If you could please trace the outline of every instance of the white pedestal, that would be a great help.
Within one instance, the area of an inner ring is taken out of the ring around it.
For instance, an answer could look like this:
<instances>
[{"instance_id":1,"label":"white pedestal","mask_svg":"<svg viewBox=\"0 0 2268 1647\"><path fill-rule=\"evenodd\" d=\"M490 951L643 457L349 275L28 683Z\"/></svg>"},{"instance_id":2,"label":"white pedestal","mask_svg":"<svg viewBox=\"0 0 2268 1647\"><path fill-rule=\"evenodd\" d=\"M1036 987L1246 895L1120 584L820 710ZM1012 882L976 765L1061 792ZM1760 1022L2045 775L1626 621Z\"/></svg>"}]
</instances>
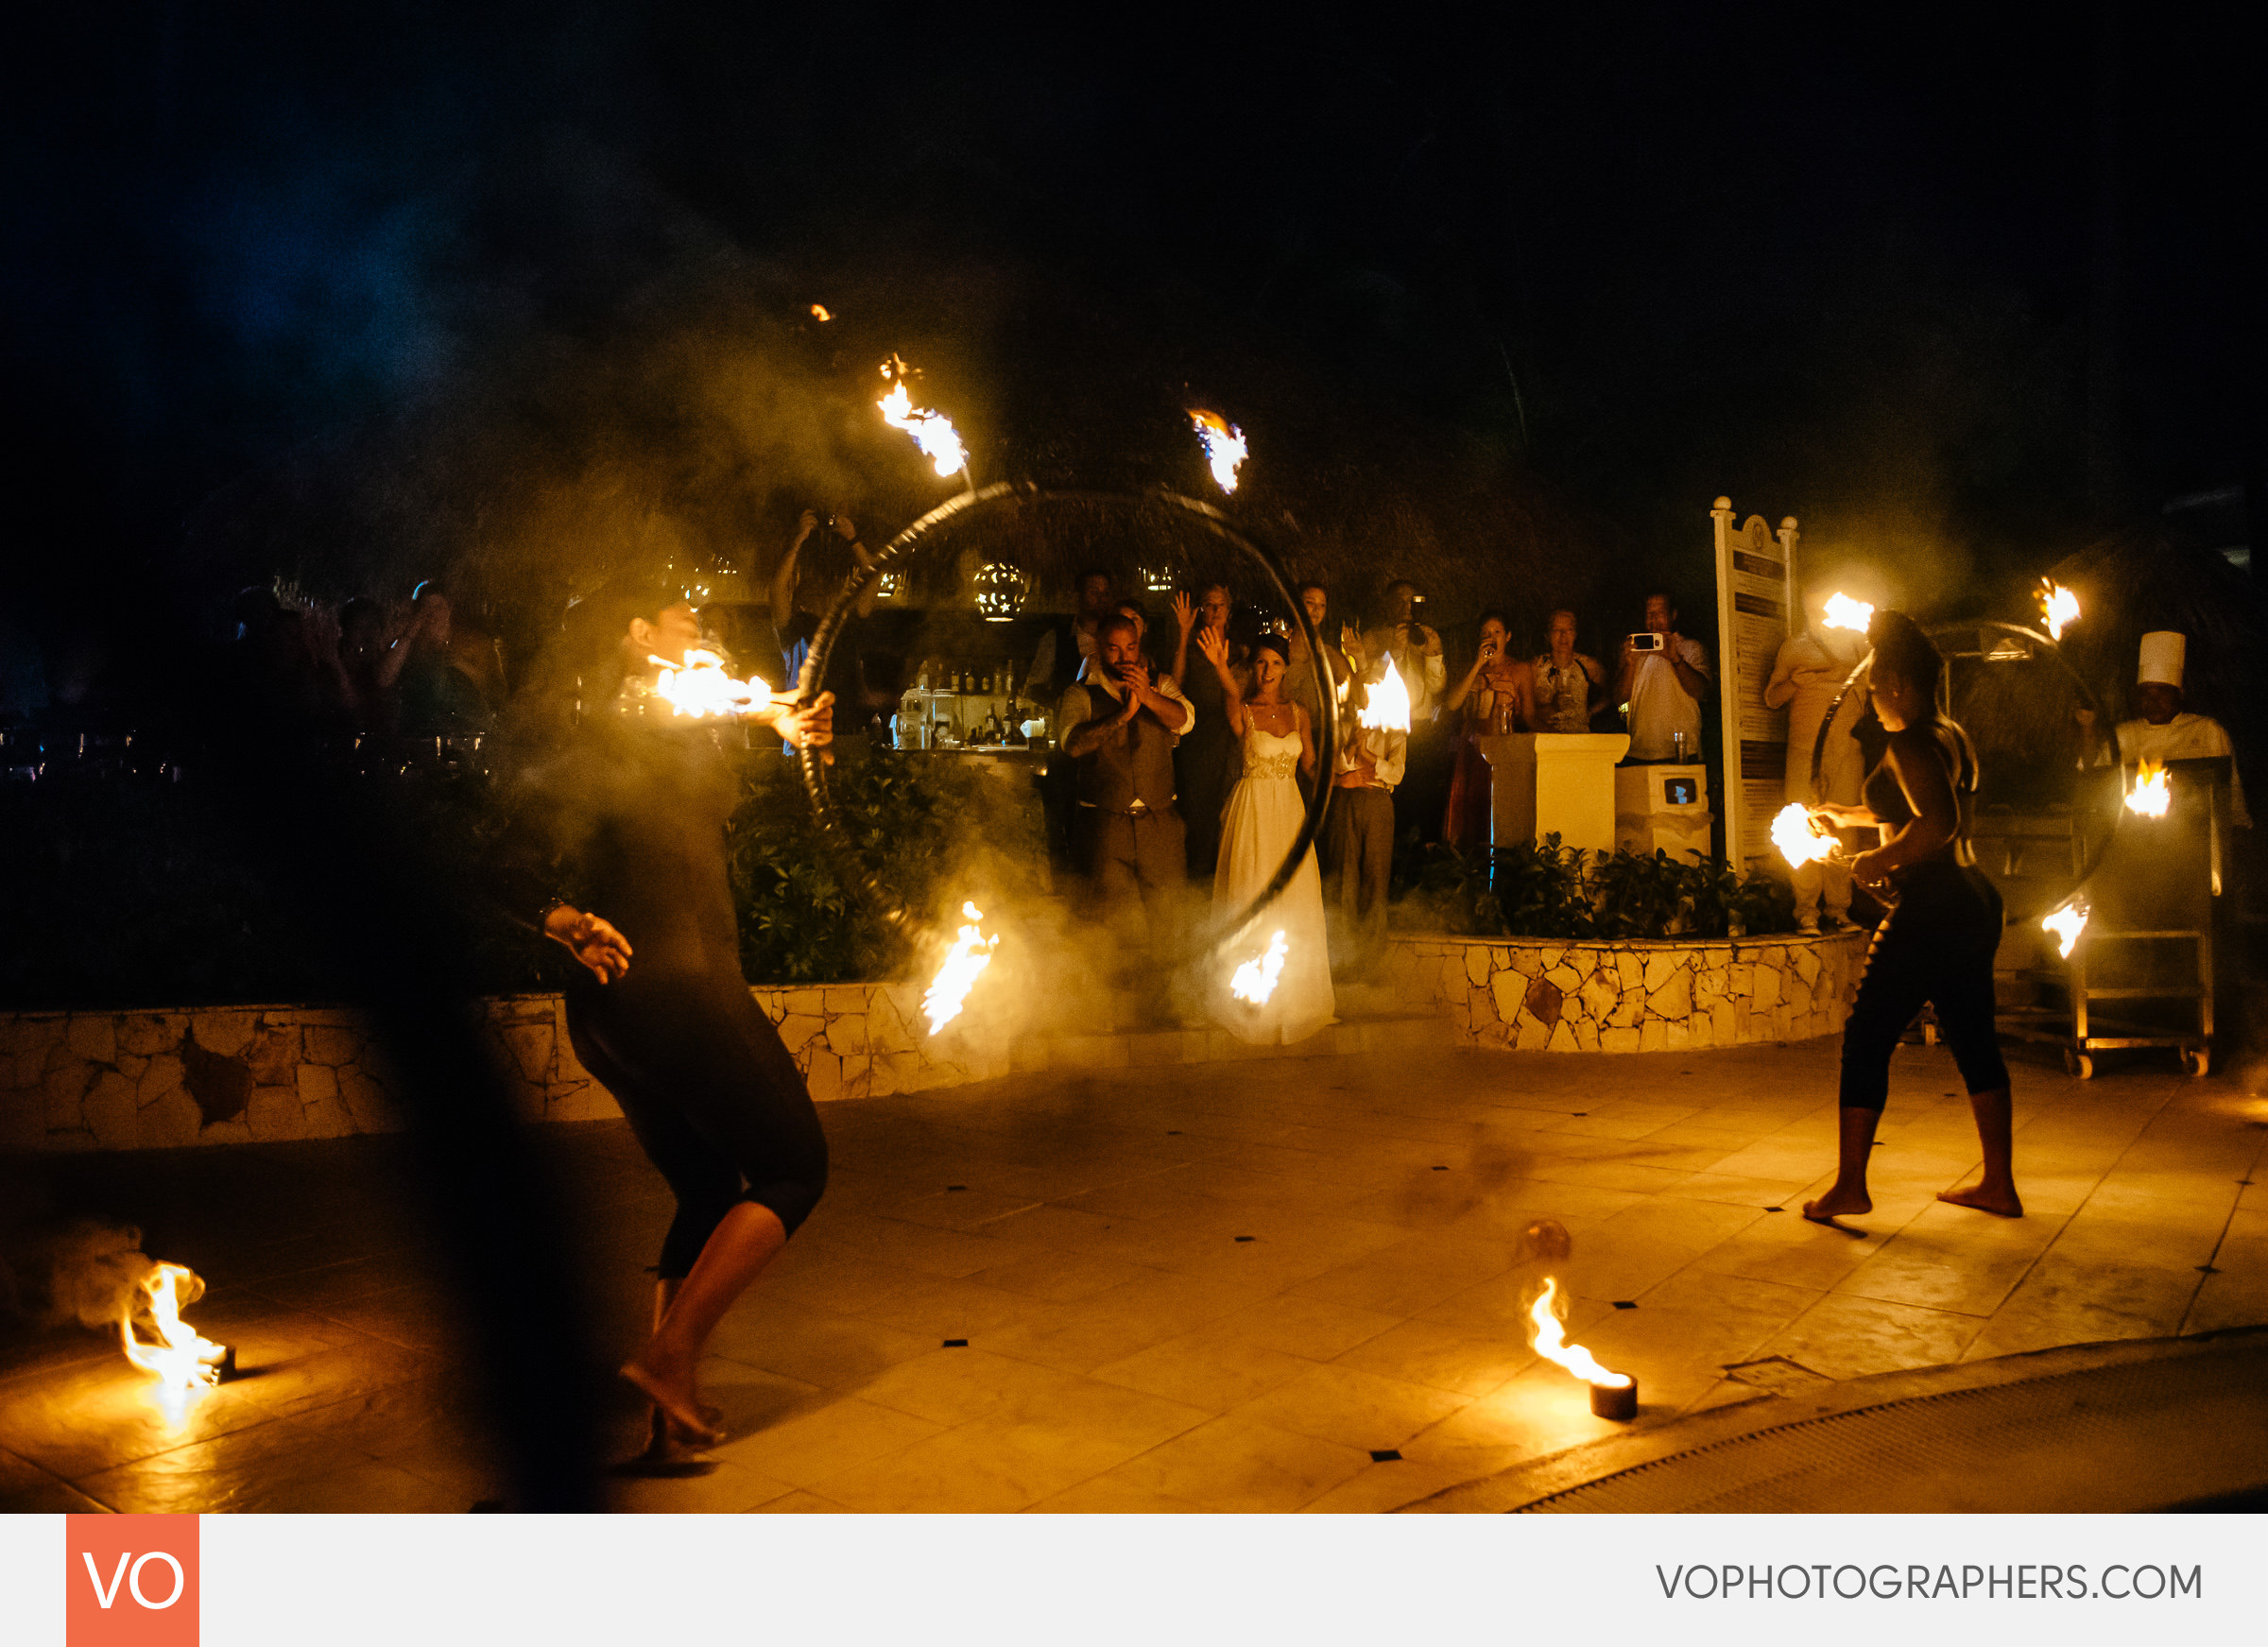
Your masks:
<instances>
[{"instance_id":1,"label":"white pedestal","mask_svg":"<svg viewBox=\"0 0 2268 1647\"><path fill-rule=\"evenodd\" d=\"M1627 734L1512 734L1483 735L1476 743L1491 772L1492 843L1499 847L1540 840L1555 832L1564 847L1611 853L1616 836L1616 764L1628 750Z\"/></svg>"},{"instance_id":2,"label":"white pedestal","mask_svg":"<svg viewBox=\"0 0 2268 1647\"><path fill-rule=\"evenodd\" d=\"M1688 853L1697 852L1701 862L1710 859L1713 813L1709 809L1708 768L1701 763L1658 763L1617 767L1614 776L1616 815L1613 832L1614 846L1648 857L1658 849L1665 850L1674 862L1693 862Z\"/></svg>"}]
</instances>

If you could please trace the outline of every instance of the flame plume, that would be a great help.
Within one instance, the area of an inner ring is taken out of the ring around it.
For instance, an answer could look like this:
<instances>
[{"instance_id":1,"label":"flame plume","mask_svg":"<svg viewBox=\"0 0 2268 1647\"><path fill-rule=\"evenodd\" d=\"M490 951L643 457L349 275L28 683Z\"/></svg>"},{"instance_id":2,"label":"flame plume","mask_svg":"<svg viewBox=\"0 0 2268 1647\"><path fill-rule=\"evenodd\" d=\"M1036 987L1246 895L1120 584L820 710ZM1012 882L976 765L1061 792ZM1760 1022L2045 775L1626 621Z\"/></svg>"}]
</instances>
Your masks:
<instances>
[{"instance_id":1,"label":"flame plume","mask_svg":"<svg viewBox=\"0 0 2268 1647\"><path fill-rule=\"evenodd\" d=\"M934 410L913 408L906 382L908 368L895 355L880 369L885 380L895 383L891 391L877 403L887 424L909 435L922 454L932 459L936 475L946 479L967 468L967 453L951 421Z\"/></svg>"},{"instance_id":2,"label":"flame plume","mask_svg":"<svg viewBox=\"0 0 2268 1647\"><path fill-rule=\"evenodd\" d=\"M972 901L964 901L962 913L969 922L960 926L955 942L924 994L921 1010L930 1018L930 1034L934 1036L961 1012L963 1001L978 976L988 968L1000 940L997 934L987 939L975 923L984 918Z\"/></svg>"},{"instance_id":3,"label":"flame plume","mask_svg":"<svg viewBox=\"0 0 2268 1647\"><path fill-rule=\"evenodd\" d=\"M2053 934L2058 940L2060 958L2069 959L2088 920L2088 912L2075 902L2070 902L2044 918L2041 922L2042 930Z\"/></svg>"},{"instance_id":4,"label":"flame plume","mask_svg":"<svg viewBox=\"0 0 2268 1647\"><path fill-rule=\"evenodd\" d=\"M1224 492L1232 494L1237 489L1239 467L1248 455L1248 445L1241 431L1216 413L1191 407L1189 413L1205 452L1211 474Z\"/></svg>"},{"instance_id":5,"label":"flame plume","mask_svg":"<svg viewBox=\"0 0 2268 1647\"><path fill-rule=\"evenodd\" d=\"M1630 1377L1606 1369L1584 1347L1567 1343L1555 1309L1557 1285L1555 1278L1547 1278L1543 1290L1530 1309L1530 1319L1535 1330L1533 1347L1540 1355L1594 1386L1622 1389L1631 1384Z\"/></svg>"},{"instance_id":6,"label":"flame plume","mask_svg":"<svg viewBox=\"0 0 2268 1647\"><path fill-rule=\"evenodd\" d=\"M1824 608L1824 624L1826 627L1850 629L1864 635L1875 610L1874 606L1854 599L1837 592L1829 597Z\"/></svg>"},{"instance_id":7,"label":"flame plume","mask_svg":"<svg viewBox=\"0 0 2268 1647\"><path fill-rule=\"evenodd\" d=\"M1771 830L1771 839L1790 866L1799 866L1805 863L1825 861L1832 855L1837 843L1831 835L1821 833L1813 825L1809 809L1797 802L1790 802L1776 815Z\"/></svg>"},{"instance_id":8,"label":"flame plume","mask_svg":"<svg viewBox=\"0 0 2268 1647\"><path fill-rule=\"evenodd\" d=\"M2170 806L2170 778L2161 761L2146 759L2139 762L2134 785L2126 797L2125 805L2140 815L2158 817L2166 815Z\"/></svg>"},{"instance_id":9,"label":"flame plume","mask_svg":"<svg viewBox=\"0 0 2268 1647\"><path fill-rule=\"evenodd\" d=\"M701 649L688 649L682 665L673 665L660 657L649 655L649 661L660 668L653 693L671 704L673 714L696 718L745 714L768 706L773 698L768 684L754 676L744 681L730 677L721 655Z\"/></svg>"},{"instance_id":10,"label":"flame plume","mask_svg":"<svg viewBox=\"0 0 2268 1647\"><path fill-rule=\"evenodd\" d=\"M1288 951L1285 932L1278 931L1273 935L1265 954L1238 966L1231 982L1231 992L1234 997L1256 1005L1263 1004L1270 999L1281 972Z\"/></svg>"},{"instance_id":11,"label":"flame plume","mask_svg":"<svg viewBox=\"0 0 2268 1647\"><path fill-rule=\"evenodd\" d=\"M141 1281L142 1305L157 1336L157 1343L144 1341L135 1330L136 1307L130 1303L119 1320L122 1347L131 1364L159 1378L158 1397L170 1405L179 1405L194 1390L218 1382L218 1365L228 1354L226 1347L203 1338L180 1319L180 1308L200 1296L204 1288L197 1276L183 1265L159 1261Z\"/></svg>"},{"instance_id":12,"label":"flame plume","mask_svg":"<svg viewBox=\"0 0 2268 1647\"><path fill-rule=\"evenodd\" d=\"M2064 627L2081 616L2079 603L2073 592L2043 578L2036 593L2040 604L2043 621L2053 641L2060 642Z\"/></svg>"},{"instance_id":13,"label":"flame plume","mask_svg":"<svg viewBox=\"0 0 2268 1647\"><path fill-rule=\"evenodd\" d=\"M1362 728L1407 732L1410 726L1411 699L1405 684L1390 656L1385 661L1385 671L1381 679L1370 686L1366 705L1358 712L1357 724Z\"/></svg>"}]
</instances>

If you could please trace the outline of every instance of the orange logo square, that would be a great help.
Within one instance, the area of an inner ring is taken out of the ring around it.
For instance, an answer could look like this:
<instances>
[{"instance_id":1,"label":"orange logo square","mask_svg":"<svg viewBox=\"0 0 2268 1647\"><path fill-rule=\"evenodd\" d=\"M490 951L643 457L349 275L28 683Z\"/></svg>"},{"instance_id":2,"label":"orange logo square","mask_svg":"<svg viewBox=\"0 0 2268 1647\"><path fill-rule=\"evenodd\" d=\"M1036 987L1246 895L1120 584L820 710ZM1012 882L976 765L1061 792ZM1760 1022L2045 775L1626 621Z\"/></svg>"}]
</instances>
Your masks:
<instances>
[{"instance_id":1,"label":"orange logo square","mask_svg":"<svg viewBox=\"0 0 2268 1647\"><path fill-rule=\"evenodd\" d=\"M66 1516L66 1647L198 1647L200 1623L199 1564L199 1518L196 1515L71 1515Z\"/></svg>"}]
</instances>

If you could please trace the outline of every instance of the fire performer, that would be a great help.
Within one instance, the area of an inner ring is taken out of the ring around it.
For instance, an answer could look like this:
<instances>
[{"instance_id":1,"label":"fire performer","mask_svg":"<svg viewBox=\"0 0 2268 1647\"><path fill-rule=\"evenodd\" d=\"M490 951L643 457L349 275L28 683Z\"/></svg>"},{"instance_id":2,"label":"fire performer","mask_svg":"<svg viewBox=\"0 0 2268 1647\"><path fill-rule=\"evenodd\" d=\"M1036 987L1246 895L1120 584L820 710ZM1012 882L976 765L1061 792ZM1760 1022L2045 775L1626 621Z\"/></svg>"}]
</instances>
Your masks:
<instances>
[{"instance_id":1,"label":"fire performer","mask_svg":"<svg viewBox=\"0 0 2268 1647\"><path fill-rule=\"evenodd\" d=\"M1827 1194L1803 1205L1803 1216L1820 1224L1872 1210L1866 1185L1868 1159L1885 1101L1890 1054L1925 1001L1934 1004L1942 1031L1966 1082L1982 1146L1984 1174L1977 1186L1940 1192L1938 1199L2012 1218L2023 1215L2011 1170L2012 1112L2009 1075L1998 1046L1992 966L2002 925L2002 900L1975 865L1970 833L1979 773L1975 749L1962 728L1936 710L1943 658L1912 619L1893 609L1873 616L1867 633L1876 657L1870 674L1871 705L1891 738L1883 759L1864 782L1862 804L1814 806L1813 815L1837 825L1878 827L1882 843L1852 861L1852 877L1894 906L1871 942L1866 969L1845 1029L1841 1069L1838 1176Z\"/></svg>"},{"instance_id":2,"label":"fire performer","mask_svg":"<svg viewBox=\"0 0 2268 1647\"><path fill-rule=\"evenodd\" d=\"M653 690L662 665L680 667L702 636L691 604L663 585L613 585L576 611L584 713L563 750L534 776L540 805L519 809L526 848L512 854L506 895L581 964L566 993L566 1021L576 1056L616 1098L643 1147L676 1196L679 1210L662 1245L653 1335L622 1372L658 1409L657 1438L703 1447L721 1440L696 1397L695 1369L713 1329L816 1205L828 1178L828 1148L801 1074L740 973L738 934L728 877L724 825L740 798L739 772L705 722L678 718ZM822 746L833 741L833 695L805 706L759 706L747 717L772 725L790 745Z\"/></svg>"}]
</instances>

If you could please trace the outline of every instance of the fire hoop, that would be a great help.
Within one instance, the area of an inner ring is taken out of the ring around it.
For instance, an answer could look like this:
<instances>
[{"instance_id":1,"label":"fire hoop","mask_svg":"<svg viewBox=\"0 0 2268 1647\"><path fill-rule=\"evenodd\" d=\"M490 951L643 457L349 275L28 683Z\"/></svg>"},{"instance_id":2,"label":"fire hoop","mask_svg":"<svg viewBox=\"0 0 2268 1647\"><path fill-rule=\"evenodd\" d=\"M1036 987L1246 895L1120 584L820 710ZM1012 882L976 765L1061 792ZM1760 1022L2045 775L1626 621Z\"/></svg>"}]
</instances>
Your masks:
<instances>
[{"instance_id":1,"label":"fire hoop","mask_svg":"<svg viewBox=\"0 0 2268 1647\"><path fill-rule=\"evenodd\" d=\"M1980 655L1972 651L1947 652L1946 642L1972 638L1984 632L1996 632L2018 638L2044 651L2083 695L2109 742L2112 770L2121 767L2116 728L2091 686L2065 657L2058 643L2039 630L1997 621L1984 620L1942 625L1923 631L1947 658ZM1825 753L1830 731L1843 706L1875 661L1871 647L1852 671L1822 718L1812 754L1810 785L1813 797L1822 790ZM2045 905L2050 912L2069 902L2088 883L2106 853L2126 809L2120 806L2099 846L2086 854L2069 888ZM2039 911L2027 911L2019 915L2004 911L2003 925L2010 927L2030 922ZM1950 708L1950 671L1939 682L1940 712Z\"/></svg>"},{"instance_id":2,"label":"fire hoop","mask_svg":"<svg viewBox=\"0 0 2268 1647\"><path fill-rule=\"evenodd\" d=\"M954 495L904 528L865 564L855 567L817 626L795 686L799 702L816 695L833 648L867 582L902 567L929 535L949 521L1005 498L1167 506L1180 511L1212 537L1231 546L1263 570L1307 640L1318 704L1336 704L1335 685L1327 675L1322 638L1271 555L1230 524L1218 508L1161 487L1136 493L1041 488L1026 484L1003 482ZM1274 875L1249 906L1230 919L1203 932L1173 963L1187 963L1212 953L1261 916L1290 882L1318 834L1335 786L1328 781L1336 755L1336 716L1326 715L1317 729L1319 781L1308 802L1301 828ZM910 925L913 914L887 894L855 854L837 815L827 764L814 749L798 750L802 781L823 834L871 902L893 925Z\"/></svg>"}]
</instances>

